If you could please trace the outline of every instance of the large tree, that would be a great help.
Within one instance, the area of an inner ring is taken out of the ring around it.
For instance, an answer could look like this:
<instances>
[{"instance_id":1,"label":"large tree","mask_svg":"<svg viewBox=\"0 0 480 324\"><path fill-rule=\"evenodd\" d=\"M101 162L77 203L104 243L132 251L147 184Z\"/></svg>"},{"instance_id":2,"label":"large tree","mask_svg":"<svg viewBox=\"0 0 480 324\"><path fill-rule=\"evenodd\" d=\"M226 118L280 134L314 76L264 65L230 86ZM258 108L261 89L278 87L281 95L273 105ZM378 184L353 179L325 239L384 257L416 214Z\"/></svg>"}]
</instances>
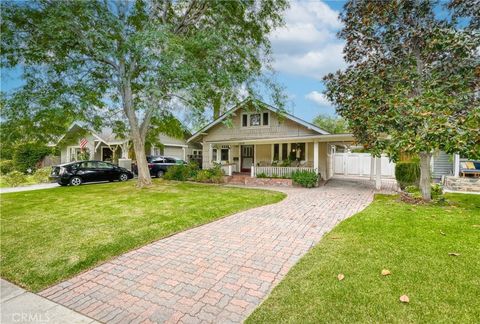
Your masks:
<instances>
[{"instance_id":1,"label":"large tree","mask_svg":"<svg viewBox=\"0 0 480 324\"><path fill-rule=\"evenodd\" d=\"M313 119L313 123L322 129L332 134L335 134L346 133L349 131L348 126L348 122L347 124L346 120L341 117L337 116L332 116L321 114L320 114Z\"/></svg>"},{"instance_id":2,"label":"large tree","mask_svg":"<svg viewBox=\"0 0 480 324\"><path fill-rule=\"evenodd\" d=\"M480 75L479 56L479 31L475 28L467 28L474 17L458 22L455 17L465 16L466 12L461 10L459 3L468 3L472 1L456 1L454 18L447 8L435 1L412 0L398 1L382 1L354 0L347 2L340 17L345 26L338 35L346 41L344 52L348 67L344 70L325 76L326 95L336 105L338 113L347 120L356 138L377 156L383 151L396 160L400 151L419 155L421 170L420 185L424 200L430 200L430 163L433 151L441 150L451 153L460 153L470 157L478 157L480 153L480 134L479 79Z\"/></svg>"},{"instance_id":3,"label":"large tree","mask_svg":"<svg viewBox=\"0 0 480 324\"><path fill-rule=\"evenodd\" d=\"M272 29L282 23L282 12L286 6L286 1L268 0L221 1L213 0L138 0L134 1L120 0L61 1L41 0L27 2L9 1L2 3L2 21L1 62L3 67L23 66L24 72L23 77L30 92L38 94L43 100L35 100L35 104L42 108L55 108L69 116L89 121L97 125L112 120L117 124L125 120L132 140L138 165L138 185L143 186L151 183L145 156L145 140L153 119L161 120L173 100L183 100L184 104L192 108L203 109L207 104L199 93L207 89L217 76L234 81L217 83L221 86L229 86L249 75L257 75L268 58L270 44L267 36ZM224 69L234 62L236 67Z\"/></svg>"}]
</instances>

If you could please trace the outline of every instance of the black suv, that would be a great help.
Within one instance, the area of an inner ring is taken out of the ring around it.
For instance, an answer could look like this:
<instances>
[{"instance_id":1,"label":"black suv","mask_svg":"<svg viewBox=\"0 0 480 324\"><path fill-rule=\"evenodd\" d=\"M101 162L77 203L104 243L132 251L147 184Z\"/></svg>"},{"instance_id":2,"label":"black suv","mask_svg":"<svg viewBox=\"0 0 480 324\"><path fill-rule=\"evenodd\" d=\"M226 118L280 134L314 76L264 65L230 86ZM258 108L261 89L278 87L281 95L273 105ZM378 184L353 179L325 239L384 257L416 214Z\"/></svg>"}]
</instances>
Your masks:
<instances>
[{"instance_id":1,"label":"black suv","mask_svg":"<svg viewBox=\"0 0 480 324\"><path fill-rule=\"evenodd\" d=\"M113 164L101 161L77 161L59 165L53 166L50 178L56 180L60 185L64 186L68 185L77 186L85 182L112 181L116 180L121 181L126 181L133 178L133 173L126 169Z\"/></svg>"},{"instance_id":2,"label":"black suv","mask_svg":"<svg viewBox=\"0 0 480 324\"><path fill-rule=\"evenodd\" d=\"M177 165L186 164L186 162L182 160L173 157L157 156L148 156L147 158L148 166L150 171L150 175L153 176L160 178L161 177L167 172L168 168L174 165Z\"/></svg>"}]
</instances>

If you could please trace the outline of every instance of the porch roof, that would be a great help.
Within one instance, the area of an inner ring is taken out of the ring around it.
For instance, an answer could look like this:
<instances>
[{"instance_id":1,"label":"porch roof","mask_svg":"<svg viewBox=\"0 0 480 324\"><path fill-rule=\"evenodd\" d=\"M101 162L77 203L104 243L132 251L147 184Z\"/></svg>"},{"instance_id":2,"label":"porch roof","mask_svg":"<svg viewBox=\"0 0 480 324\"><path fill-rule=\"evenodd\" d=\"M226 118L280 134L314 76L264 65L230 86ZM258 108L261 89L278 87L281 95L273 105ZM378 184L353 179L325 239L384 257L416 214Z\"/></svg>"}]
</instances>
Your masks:
<instances>
[{"instance_id":1,"label":"porch roof","mask_svg":"<svg viewBox=\"0 0 480 324\"><path fill-rule=\"evenodd\" d=\"M254 144L262 144L285 143L295 143L300 141L309 142L342 142L340 143L349 142L354 142L356 141L353 134L345 133L347 134L336 134L314 135L290 137L266 138L246 139L242 138L236 139L231 139L223 141L221 140L211 141L207 141L207 143L237 144L245 144L249 143Z\"/></svg>"}]
</instances>

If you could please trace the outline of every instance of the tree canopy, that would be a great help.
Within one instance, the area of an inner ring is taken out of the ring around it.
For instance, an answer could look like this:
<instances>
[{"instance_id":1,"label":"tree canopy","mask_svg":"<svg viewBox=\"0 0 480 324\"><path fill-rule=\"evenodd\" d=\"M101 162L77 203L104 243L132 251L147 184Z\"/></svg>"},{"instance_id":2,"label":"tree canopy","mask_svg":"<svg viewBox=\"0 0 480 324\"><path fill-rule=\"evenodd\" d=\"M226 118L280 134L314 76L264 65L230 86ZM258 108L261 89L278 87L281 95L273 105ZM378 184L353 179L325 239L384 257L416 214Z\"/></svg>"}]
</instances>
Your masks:
<instances>
[{"instance_id":1,"label":"tree canopy","mask_svg":"<svg viewBox=\"0 0 480 324\"><path fill-rule=\"evenodd\" d=\"M346 41L344 52L348 67L344 70L325 76L326 95L336 106L338 113L347 120L350 128L359 142L363 144L376 155L386 152L395 160L400 152L417 154L421 157L422 171L421 185L425 200L430 198L430 170L429 163L432 151L441 150L451 153L459 153L472 158L480 156L480 129L479 82L480 73L479 56L480 36L477 28L466 28L476 21L474 16L460 24L456 16L465 18L466 10L459 10L472 1L456 1L456 11L441 17L437 14L438 10L450 10L435 1L422 1L418 0L373 2L365 0L348 1L340 17L345 26L338 35Z\"/></svg>"},{"instance_id":2,"label":"tree canopy","mask_svg":"<svg viewBox=\"0 0 480 324\"><path fill-rule=\"evenodd\" d=\"M144 150L146 136L153 123L162 121L179 102L195 111L204 109L210 99L205 94L205 90L214 88L217 94L223 89L230 89L244 81L257 77L268 63L270 53L269 32L282 23L282 12L287 6L286 1L262 0L231 1L197 0L172 1L168 0L104 1L59 1L39 0L26 2L6 1L2 5L1 63L3 67L23 66L25 86L12 95L24 106L32 107L30 114L58 114L88 122L95 126L107 123L128 131L132 139L139 170L139 185L148 185L150 181Z\"/></svg>"},{"instance_id":3,"label":"tree canopy","mask_svg":"<svg viewBox=\"0 0 480 324\"><path fill-rule=\"evenodd\" d=\"M348 125L348 123L342 117L336 116L332 116L324 115L320 114L313 119L313 123L322 129L332 134L336 134L345 133L349 132Z\"/></svg>"}]
</instances>

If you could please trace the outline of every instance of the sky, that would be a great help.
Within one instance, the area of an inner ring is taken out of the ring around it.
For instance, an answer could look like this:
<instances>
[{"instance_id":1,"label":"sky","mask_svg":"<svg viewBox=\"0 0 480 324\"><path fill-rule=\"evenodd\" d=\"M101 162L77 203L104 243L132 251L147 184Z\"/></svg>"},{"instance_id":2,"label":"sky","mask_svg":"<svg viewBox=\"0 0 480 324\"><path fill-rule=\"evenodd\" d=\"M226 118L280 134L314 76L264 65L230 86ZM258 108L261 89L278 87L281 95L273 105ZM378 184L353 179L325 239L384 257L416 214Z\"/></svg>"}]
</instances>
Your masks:
<instances>
[{"instance_id":1,"label":"sky","mask_svg":"<svg viewBox=\"0 0 480 324\"><path fill-rule=\"evenodd\" d=\"M322 93L323 89L322 77L328 73L333 72L345 66L342 53L344 42L336 37L336 33L341 29L342 25L338 18L339 11L343 8L344 1L326 1L314 0L306 1L296 0L290 2L290 7L285 13L285 26L274 31L270 37L273 49L273 67L277 73L276 79L284 88L288 98L287 109L296 116L310 122L319 114L334 115L336 110L326 99ZM20 69L10 71L2 70L1 81L1 91L8 91L22 85Z\"/></svg>"}]
</instances>

